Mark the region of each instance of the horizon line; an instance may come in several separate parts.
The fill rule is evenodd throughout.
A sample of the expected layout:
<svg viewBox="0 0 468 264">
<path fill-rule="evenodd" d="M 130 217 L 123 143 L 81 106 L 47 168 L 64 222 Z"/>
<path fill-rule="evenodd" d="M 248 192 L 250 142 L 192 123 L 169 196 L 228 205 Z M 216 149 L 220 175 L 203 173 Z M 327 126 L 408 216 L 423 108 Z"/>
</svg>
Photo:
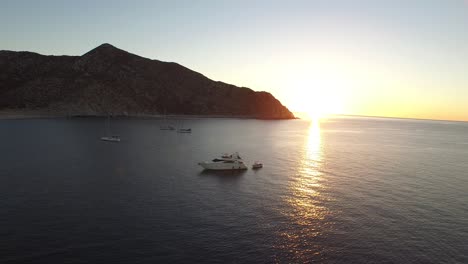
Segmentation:
<svg viewBox="0 0 468 264">
<path fill-rule="evenodd" d="M 438 119 L 422 118 L 410 117 L 406 117 L 380 116 L 374 115 L 376 116 L 370 115 L 369 115 L 349 114 L 328 114 L 321 118 L 327 119 L 325 118 L 329 117 L 338 116 L 353 117 L 372 118 L 376 118 L 395 119 L 414 120 L 425 121 L 433 121 L 452 122 L 457 122 L 468 123 L 468 120 L 458 120 Z M 292 112 L 295 113 L 303 113 L 301 112 Z M 296 117 L 299 119 L 306 119 L 304 118 L 300 118 Z"/>
</svg>

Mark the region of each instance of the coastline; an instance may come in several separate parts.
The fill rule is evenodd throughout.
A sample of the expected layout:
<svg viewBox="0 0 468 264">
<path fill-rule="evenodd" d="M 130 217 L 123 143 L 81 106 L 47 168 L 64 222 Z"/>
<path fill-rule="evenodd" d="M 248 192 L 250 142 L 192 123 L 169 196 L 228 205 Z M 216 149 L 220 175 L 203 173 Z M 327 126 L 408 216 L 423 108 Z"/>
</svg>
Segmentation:
<svg viewBox="0 0 468 264">
<path fill-rule="evenodd" d="M 63 118 L 100 118 L 107 117 L 107 115 L 97 114 L 70 114 L 44 110 L 9 109 L 0 110 L 0 120 L 42 119 Z M 268 118 L 252 116 L 232 115 L 200 115 L 178 114 L 120 114 L 112 116 L 122 118 L 149 118 L 160 119 L 164 118 L 173 119 L 192 119 L 215 118 L 247 119 L 264 120 L 302 120 L 303 118 L 296 117 L 288 119 L 276 118 Z M 468 121 L 460 120 L 429 119 L 418 118 L 398 117 L 369 116 L 361 115 L 353 115 L 338 114 L 334 115 L 329 115 L 345 118 L 366 118 L 407 120 L 424 121 L 445 122 L 468 123 Z"/>
<path fill-rule="evenodd" d="M 107 117 L 107 115 L 99 114 L 74 114 L 60 113 L 48 111 L 40 110 L 13 110 L 9 109 L 7 110 L 0 110 L 0 120 L 11 120 L 34 119 L 64 118 L 98 118 Z M 163 118 L 176 119 L 189 119 L 212 118 L 221 118 L 244 119 L 271 120 L 290 120 L 301 119 L 299 118 L 284 119 L 282 118 L 268 118 L 252 116 L 226 115 L 195 115 L 173 114 L 169 114 L 165 115 L 161 114 L 119 114 L 111 116 L 122 118 L 150 118 L 159 119 Z"/>
<path fill-rule="evenodd" d="M 58 114 L 51 113 L 43 111 L 23 110 L 0 110 L 0 120 L 6 120 L 27 119 L 34 119 L 51 118 L 55 118 L 66 117 L 66 116 Z"/>
</svg>

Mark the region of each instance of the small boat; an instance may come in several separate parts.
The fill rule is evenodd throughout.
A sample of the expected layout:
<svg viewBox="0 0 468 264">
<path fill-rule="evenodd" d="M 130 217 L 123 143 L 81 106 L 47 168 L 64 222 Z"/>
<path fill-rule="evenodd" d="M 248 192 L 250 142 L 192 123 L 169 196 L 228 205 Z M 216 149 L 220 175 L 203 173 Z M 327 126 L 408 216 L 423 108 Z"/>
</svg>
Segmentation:
<svg viewBox="0 0 468 264">
<path fill-rule="evenodd" d="M 176 129 L 172 126 L 168 125 L 169 126 L 162 126 L 161 125 L 160 130 L 174 130 Z"/>
<path fill-rule="evenodd" d="M 191 128 L 185 129 L 182 128 L 178 130 L 178 133 L 191 133 L 192 132 Z"/>
<path fill-rule="evenodd" d="M 201 162 L 197 164 L 207 170 L 244 170 L 248 169 L 247 167 L 237 152 L 236 152 L 231 155 L 227 156 L 228 155 L 224 155 L 220 158 L 216 158 L 214 159 L 210 162 Z"/>
<path fill-rule="evenodd" d="M 105 137 L 101 137 L 101 140 L 105 141 L 114 142 L 120 142 L 121 140 L 119 136 L 103 136 Z"/>
<path fill-rule="evenodd" d="M 120 142 L 121 140 L 119 136 L 115 135 L 109 135 L 111 134 L 110 129 L 110 115 L 108 115 L 106 128 L 106 132 L 107 136 L 100 137 L 102 141 L 115 142 Z"/>
<path fill-rule="evenodd" d="M 174 126 L 170 125 L 169 125 L 166 113 L 166 111 L 164 111 L 163 120 L 162 119 L 163 125 L 160 126 L 160 130 L 168 130 L 172 131 L 177 129 Z"/>
<path fill-rule="evenodd" d="M 252 169 L 258 169 L 263 168 L 263 164 L 257 161 L 252 165 Z"/>
<path fill-rule="evenodd" d="M 178 130 L 176 131 L 179 133 L 192 133 L 192 129 L 190 128 L 184 128 L 184 120 L 181 120 L 181 125 L 180 125 Z"/>
</svg>

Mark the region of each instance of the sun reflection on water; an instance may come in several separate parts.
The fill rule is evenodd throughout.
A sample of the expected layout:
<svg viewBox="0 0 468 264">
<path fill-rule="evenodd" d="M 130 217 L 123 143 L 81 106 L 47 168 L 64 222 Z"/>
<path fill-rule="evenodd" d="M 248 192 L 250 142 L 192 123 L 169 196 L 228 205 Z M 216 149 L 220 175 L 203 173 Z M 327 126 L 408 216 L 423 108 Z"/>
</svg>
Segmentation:
<svg viewBox="0 0 468 264">
<path fill-rule="evenodd" d="M 311 120 L 308 133 L 306 152 L 305 159 L 303 159 L 303 162 L 312 162 L 316 163 L 321 162 L 322 158 L 321 140 L 320 121 L 316 119 L 315 120 Z"/>
<path fill-rule="evenodd" d="M 308 129 L 306 139 L 299 162 L 299 165 L 292 178 L 290 189 L 290 193 L 285 199 L 288 206 L 283 212 L 289 220 L 288 228 L 281 234 L 282 238 L 282 248 L 291 253 L 293 258 L 300 260 L 305 260 L 312 255 L 316 256 L 321 254 L 321 250 L 314 241 L 314 238 L 321 235 L 323 229 L 328 223 L 324 220 L 329 213 L 327 208 L 323 205 L 326 198 L 322 193 L 325 187 L 322 171 L 323 161 L 323 146 L 319 120 L 312 120 Z"/>
</svg>

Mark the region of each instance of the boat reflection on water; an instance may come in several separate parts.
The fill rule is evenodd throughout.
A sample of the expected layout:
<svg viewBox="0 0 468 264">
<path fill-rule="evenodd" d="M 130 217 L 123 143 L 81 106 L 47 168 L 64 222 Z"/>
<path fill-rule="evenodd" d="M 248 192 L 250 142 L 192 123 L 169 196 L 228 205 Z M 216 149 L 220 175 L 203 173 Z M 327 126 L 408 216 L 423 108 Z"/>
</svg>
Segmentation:
<svg viewBox="0 0 468 264">
<path fill-rule="evenodd" d="M 219 177 L 226 180 L 239 178 L 241 176 L 245 174 L 247 170 L 202 170 L 199 174 L 199 176 L 204 176 Z"/>
<path fill-rule="evenodd" d="M 322 156 L 323 148 L 320 127 L 320 121 L 316 120 L 312 120 L 308 130 L 307 140 L 305 141 L 298 167 L 291 183 L 289 193 L 285 199 L 287 205 L 282 212 L 288 219 L 288 224 L 286 230 L 282 230 L 281 235 L 281 248 L 289 253 L 291 258 L 297 261 L 306 261 L 312 257 L 320 259 L 320 255 L 323 250 L 318 247 L 318 243 L 314 243 L 315 238 L 319 237 L 328 223 L 324 220 L 329 213 L 328 209 L 323 205 L 327 198 L 322 193 L 325 187 L 325 181 L 321 171 L 323 165 Z"/>
</svg>

